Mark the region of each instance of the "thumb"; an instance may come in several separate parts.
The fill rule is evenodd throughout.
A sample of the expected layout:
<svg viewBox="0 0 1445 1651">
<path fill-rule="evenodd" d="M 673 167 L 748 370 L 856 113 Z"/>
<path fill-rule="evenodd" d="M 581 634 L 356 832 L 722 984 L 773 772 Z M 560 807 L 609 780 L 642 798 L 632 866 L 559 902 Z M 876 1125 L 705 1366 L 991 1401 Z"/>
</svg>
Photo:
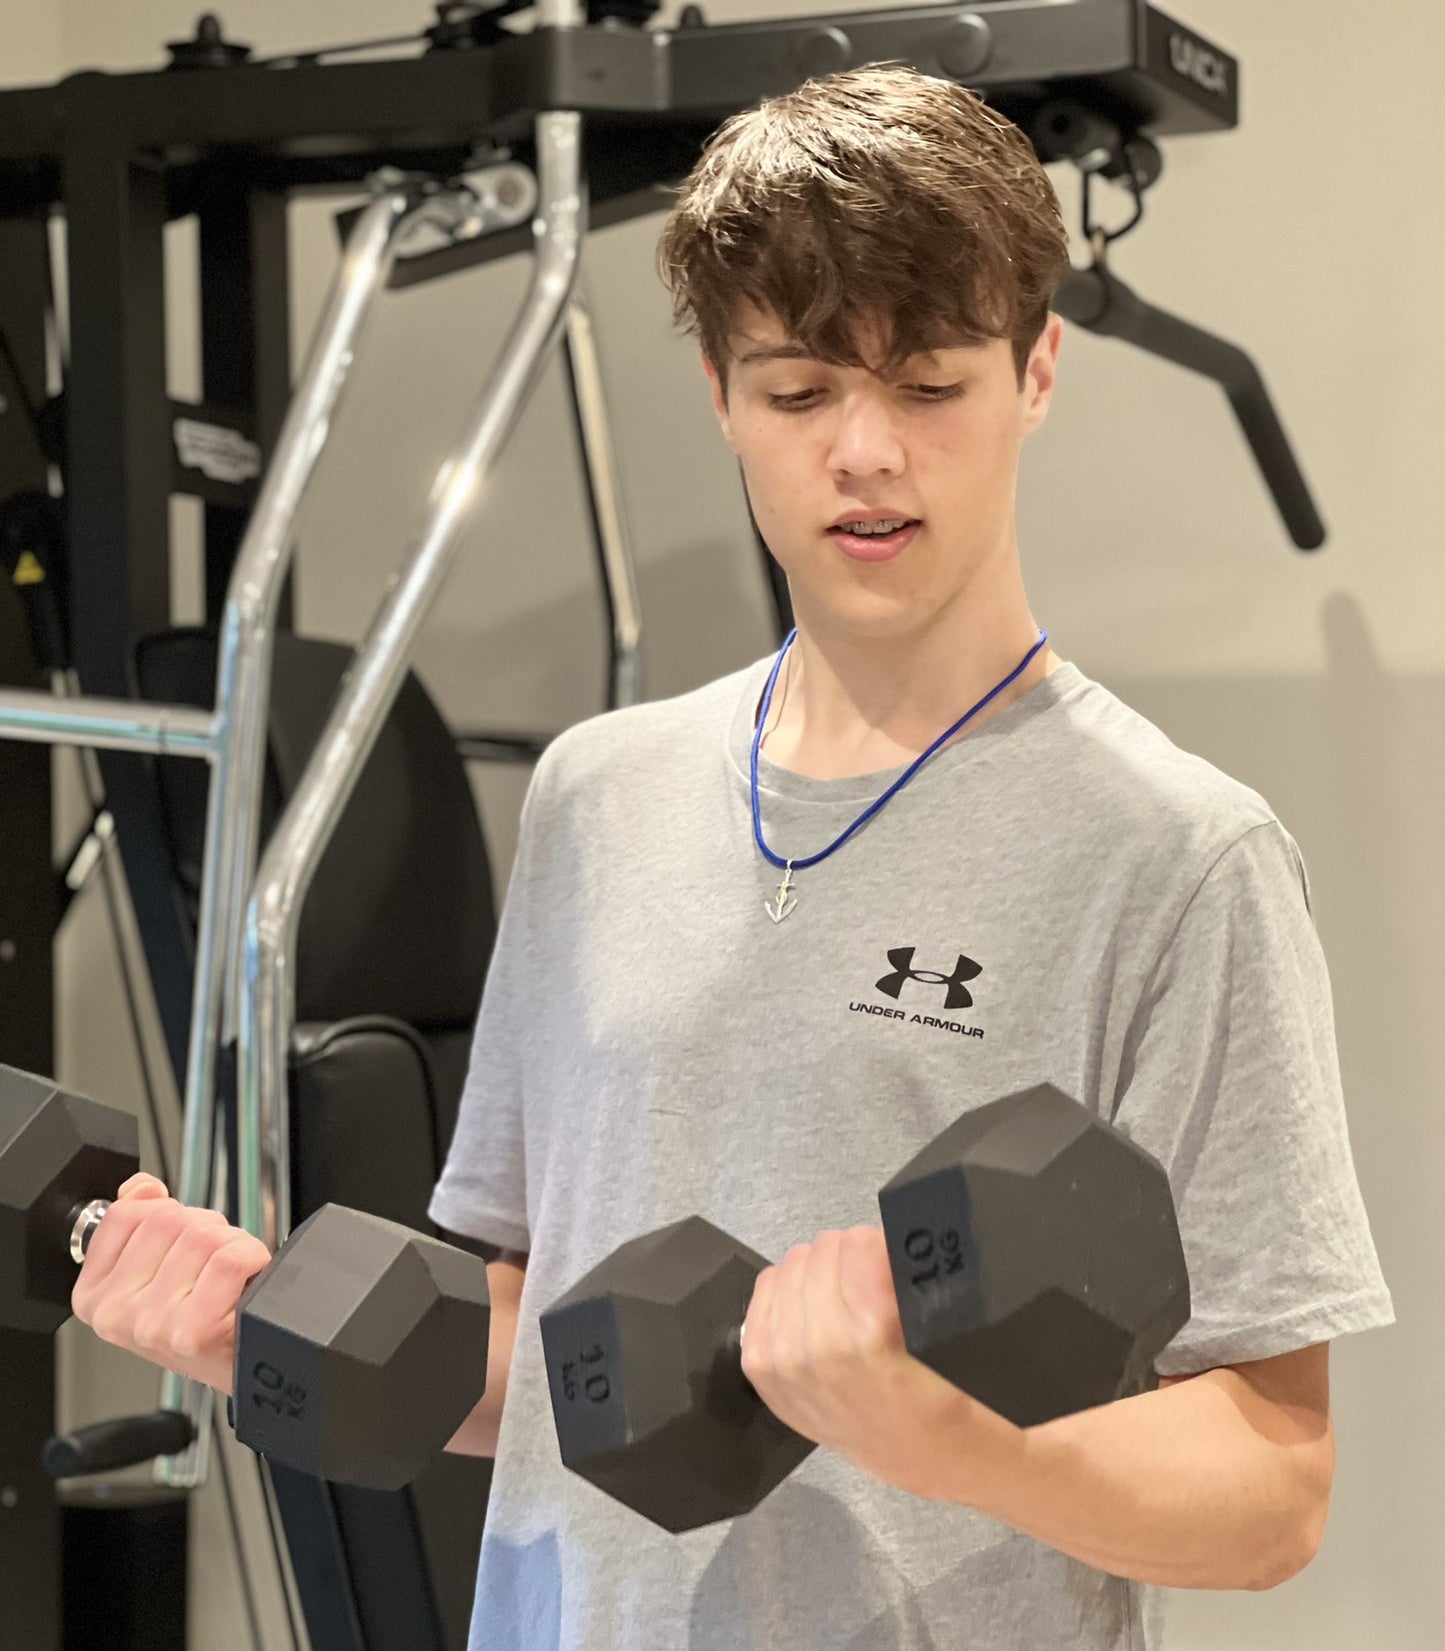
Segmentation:
<svg viewBox="0 0 1445 1651">
<path fill-rule="evenodd" d="M 165 1184 L 157 1178 L 144 1172 L 140 1172 L 128 1178 L 118 1189 L 115 1201 L 134 1198 L 158 1198 L 163 1199 L 169 1196 L 168 1190 Z"/>
</svg>

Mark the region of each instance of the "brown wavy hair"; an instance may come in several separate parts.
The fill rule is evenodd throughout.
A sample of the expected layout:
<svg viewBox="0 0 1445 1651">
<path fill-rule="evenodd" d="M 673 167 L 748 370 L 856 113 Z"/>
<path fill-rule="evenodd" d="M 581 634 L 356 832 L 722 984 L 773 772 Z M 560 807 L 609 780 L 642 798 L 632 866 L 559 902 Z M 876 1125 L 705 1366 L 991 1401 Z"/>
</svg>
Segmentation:
<svg viewBox="0 0 1445 1651">
<path fill-rule="evenodd" d="M 668 215 L 658 249 L 658 271 L 671 294 L 674 321 L 695 336 L 727 387 L 728 336 L 744 299 L 774 313 L 789 335 L 817 358 L 837 365 L 866 366 L 854 342 L 859 324 L 882 321 L 887 353 L 877 370 L 894 372 L 917 352 L 1002 338 L 1010 340 L 1019 382 L 1069 264 L 1068 239 L 1056 194 L 1026 135 L 975 94 L 957 84 L 890 63 L 832 75 L 740 112 L 714 132 Z"/>
</svg>

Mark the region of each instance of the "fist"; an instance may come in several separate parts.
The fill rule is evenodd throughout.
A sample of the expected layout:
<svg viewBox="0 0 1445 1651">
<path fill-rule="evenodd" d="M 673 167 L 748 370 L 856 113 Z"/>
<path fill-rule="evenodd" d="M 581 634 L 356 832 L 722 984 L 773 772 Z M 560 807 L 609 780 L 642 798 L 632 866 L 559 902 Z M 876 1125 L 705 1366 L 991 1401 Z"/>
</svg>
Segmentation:
<svg viewBox="0 0 1445 1651">
<path fill-rule="evenodd" d="M 919 1367 L 907 1356 L 883 1232 L 869 1227 L 821 1233 L 813 1243 L 793 1247 L 778 1265 L 765 1269 L 757 1278 L 746 1321 L 743 1348 L 743 1374 L 773 1412 L 804 1436 L 853 1457 L 855 1439 L 872 1435 L 880 1426 L 880 1412 L 893 1410 Z"/>
<path fill-rule="evenodd" d="M 197 1380 L 223 1393 L 231 1392 L 236 1306 L 246 1285 L 272 1258 L 266 1245 L 215 1211 L 184 1206 L 169 1196 L 164 1183 L 140 1173 L 126 1181 L 90 1239 L 85 1260 L 71 1295 L 72 1312 L 102 1339 L 176 1373 Z"/>
</svg>

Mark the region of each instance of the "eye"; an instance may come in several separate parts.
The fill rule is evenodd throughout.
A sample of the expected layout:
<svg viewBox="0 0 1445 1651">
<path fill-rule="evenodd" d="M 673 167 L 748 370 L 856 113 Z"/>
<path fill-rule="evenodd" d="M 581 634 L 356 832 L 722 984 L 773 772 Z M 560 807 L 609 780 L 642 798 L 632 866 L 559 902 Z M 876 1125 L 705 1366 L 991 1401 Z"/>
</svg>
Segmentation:
<svg viewBox="0 0 1445 1651">
<path fill-rule="evenodd" d="M 965 387 L 961 381 L 947 384 L 915 384 L 900 387 L 928 402 L 941 402 L 962 394 Z M 788 394 L 769 394 L 767 400 L 773 408 L 783 411 L 804 411 L 822 391 L 814 389 Z"/>
</svg>

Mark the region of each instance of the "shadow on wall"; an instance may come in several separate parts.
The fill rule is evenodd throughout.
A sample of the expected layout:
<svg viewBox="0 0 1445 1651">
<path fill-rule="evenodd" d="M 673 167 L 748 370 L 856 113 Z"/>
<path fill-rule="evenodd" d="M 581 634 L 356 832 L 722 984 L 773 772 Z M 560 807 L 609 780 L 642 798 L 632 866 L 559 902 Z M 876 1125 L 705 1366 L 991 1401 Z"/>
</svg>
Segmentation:
<svg viewBox="0 0 1445 1651">
<path fill-rule="evenodd" d="M 1364 1645 L 1419 1651 L 1436 1645 L 1445 1599 L 1437 1530 L 1399 1510 L 1433 1506 L 1445 1473 L 1445 1440 L 1404 1420 L 1434 1413 L 1434 1376 L 1445 1356 L 1445 1308 L 1441 1307 L 1435 1258 L 1445 1251 L 1445 1220 L 1437 1190 L 1445 1173 L 1445 1129 L 1436 1026 L 1445 917 L 1440 820 L 1445 816 L 1445 677 L 1404 678 L 1387 672 L 1358 600 L 1340 591 L 1326 599 L 1319 616 L 1329 664 L 1323 678 L 1242 678 L 1182 681 L 1110 677 L 1109 687 L 1175 741 L 1261 793 L 1300 845 L 1309 873 L 1313 913 L 1330 970 L 1343 1085 L 1355 1163 L 1399 1323 L 1379 1333 L 1342 1339 L 1332 1354 L 1332 1394 L 1338 1434 L 1338 1464 L 1330 1524 L 1323 1552 L 1302 1575 L 1268 1594 L 1170 1593 L 1166 1651 L 1235 1651 L 1243 1645 L 1290 1651 Z"/>
</svg>

